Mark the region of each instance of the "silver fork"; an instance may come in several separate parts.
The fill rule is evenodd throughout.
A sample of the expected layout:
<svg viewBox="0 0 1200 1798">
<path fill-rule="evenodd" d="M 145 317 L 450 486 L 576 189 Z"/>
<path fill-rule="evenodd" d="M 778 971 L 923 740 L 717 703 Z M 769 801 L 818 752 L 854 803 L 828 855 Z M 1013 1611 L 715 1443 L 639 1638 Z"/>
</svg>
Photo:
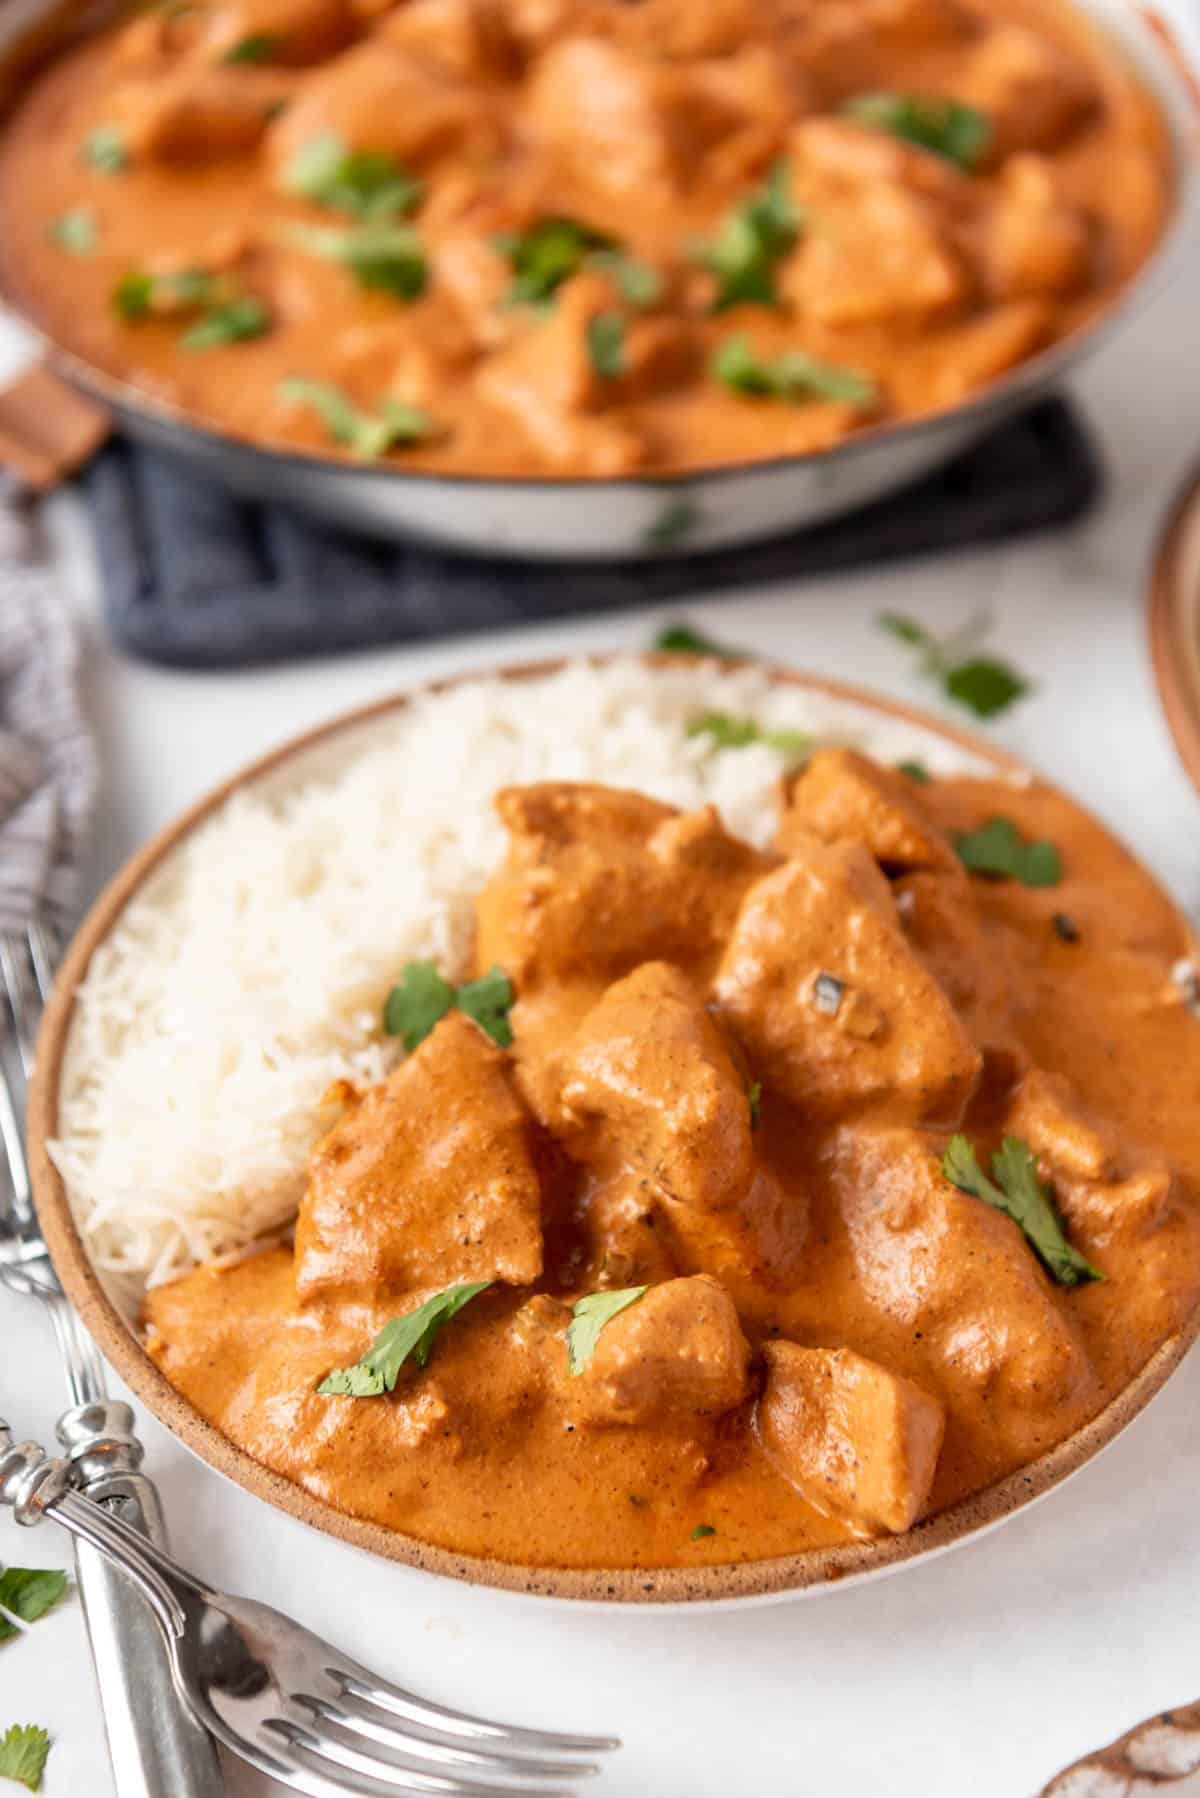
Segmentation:
<svg viewBox="0 0 1200 1798">
<path fill-rule="evenodd" d="M 617 1740 L 509 1727 L 434 1705 L 378 1677 L 299 1624 L 263 1603 L 221 1594 L 182 1569 L 159 1547 L 71 1487 L 72 1463 L 47 1457 L 35 1442 L 14 1445 L 6 1425 L 0 1422 L 0 1503 L 12 1505 L 18 1522 L 35 1525 L 47 1515 L 118 1563 L 151 1605 L 168 1648 L 177 1685 L 195 1714 L 220 1741 L 259 1770 L 312 1798 L 358 1793 L 363 1798 L 393 1798 L 396 1793 L 427 1794 L 439 1798 L 512 1798 L 521 1793 L 547 1798 L 571 1798 L 564 1784 L 600 1770 L 582 1757 L 619 1747 Z"/>
<path fill-rule="evenodd" d="M 0 1006 L 0 1143 L 8 1175 L 8 1200 L 0 1186 L 0 1280 L 15 1293 L 37 1298 L 48 1311 L 56 1334 L 73 1403 L 58 1424 L 59 1439 L 70 1450 L 77 1480 L 87 1492 L 165 1548 L 167 1532 L 156 1488 L 140 1469 L 142 1450 L 133 1430 L 134 1414 L 126 1404 L 107 1399 L 103 1364 L 93 1342 L 62 1292 L 35 1217 L 21 1122 L 25 1087 L 33 1069 L 35 1029 L 52 984 L 55 945 L 50 931 L 35 920 L 24 936 L 0 933 L 0 981 L 12 1028 L 6 1031 Z M 178 1698 L 154 1618 L 137 1592 L 100 1552 L 76 1542 L 76 1577 L 85 1611 L 115 1786 L 124 1798 L 219 1798 L 225 1787 L 213 1742 Z"/>
</svg>

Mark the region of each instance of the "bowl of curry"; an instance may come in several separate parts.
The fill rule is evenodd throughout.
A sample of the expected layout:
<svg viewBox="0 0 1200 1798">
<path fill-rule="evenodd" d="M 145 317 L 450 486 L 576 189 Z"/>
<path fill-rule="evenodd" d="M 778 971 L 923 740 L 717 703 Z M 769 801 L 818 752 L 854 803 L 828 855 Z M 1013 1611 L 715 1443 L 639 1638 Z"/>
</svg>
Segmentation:
<svg viewBox="0 0 1200 1798">
<path fill-rule="evenodd" d="M 383 703 L 285 747 L 206 799 L 137 855 L 98 902 L 65 959 L 41 1038 L 29 1123 L 38 1212 L 64 1286 L 108 1356 L 142 1401 L 205 1461 L 269 1503 L 364 1549 L 453 1577 L 554 1597 L 665 1603 L 800 1592 L 909 1563 L 970 1537 L 1049 1491 L 1113 1439 L 1164 1382 L 1195 1337 L 1200 1312 L 1200 962 L 1185 920 L 1142 867 L 1076 804 L 989 744 L 855 689 L 779 670 L 667 656 L 516 669 Z M 288 1182 L 269 1189 L 262 1144 L 286 1146 Z M 521 782 L 493 788 L 483 741 Z M 293 1079 L 307 1046 L 322 1056 L 305 1094 Z M 443 800 L 459 793 L 458 847 L 447 840 Z M 429 901 L 403 871 L 421 857 L 430 867 Z M 335 961 L 357 928 L 367 960 Z M 369 853 L 348 866 L 350 818 Z M 385 837 L 405 846 L 382 871 Z"/>
<path fill-rule="evenodd" d="M 375 530 L 419 534 L 502 554 L 621 556 L 711 547 L 842 511 L 929 468 L 1062 370 L 1176 252 L 1194 209 L 1193 105 L 1145 10 L 1110 0 L 561 0 L 218 0 L 99 11 L 109 22 L 80 34 L 78 9 L 36 3 L 40 26 L 7 51 L 0 161 L 0 285 L 9 303 L 53 344 L 60 367 L 114 405 L 131 428 L 194 456 L 237 488 L 288 498 Z"/>
</svg>

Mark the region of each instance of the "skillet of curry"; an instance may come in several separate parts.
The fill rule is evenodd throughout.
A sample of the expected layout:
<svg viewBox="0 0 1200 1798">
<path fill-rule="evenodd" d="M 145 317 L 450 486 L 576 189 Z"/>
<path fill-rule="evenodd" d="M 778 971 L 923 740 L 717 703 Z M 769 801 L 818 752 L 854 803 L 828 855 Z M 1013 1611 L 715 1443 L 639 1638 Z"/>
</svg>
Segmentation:
<svg viewBox="0 0 1200 1798">
<path fill-rule="evenodd" d="M 536 1568 L 668 1569 L 756 1561 L 868 1537 L 894 1536 L 1037 1459 L 1093 1418 L 1189 1319 L 1200 1297 L 1200 994 L 1180 916 L 1130 856 L 1065 798 L 1037 783 L 900 773 L 847 749 L 824 749 L 787 783 L 769 851 L 730 837 L 711 808 L 686 816 L 636 793 L 563 782 L 499 793 L 510 848 L 477 901 L 475 964 L 487 1001 L 408 1020 L 417 1046 L 378 1087 L 332 1094 L 337 1114 L 314 1153 L 293 1240 L 232 1267 L 201 1268 L 147 1295 L 149 1353 L 186 1401 L 253 1458 L 342 1512 L 456 1552 Z"/>
<path fill-rule="evenodd" d="M 0 265 L 13 298 L 67 350 L 211 426 L 251 441 L 471 475 L 624 477 L 818 452 L 873 424 L 949 408 L 1102 313 L 1155 248 L 1171 198 L 1171 154 L 1162 117 L 1118 52 L 1058 0 L 301 0 L 162 0 L 65 56 L 35 81 L 0 147 Z"/>
</svg>

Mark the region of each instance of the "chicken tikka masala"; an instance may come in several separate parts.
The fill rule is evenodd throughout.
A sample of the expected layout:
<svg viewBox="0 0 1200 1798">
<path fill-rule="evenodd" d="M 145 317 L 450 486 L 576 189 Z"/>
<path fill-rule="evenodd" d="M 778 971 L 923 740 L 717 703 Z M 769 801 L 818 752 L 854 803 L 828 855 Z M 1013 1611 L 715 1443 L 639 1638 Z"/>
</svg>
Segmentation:
<svg viewBox="0 0 1200 1798">
<path fill-rule="evenodd" d="M 1057 0 L 162 0 L 68 54 L 35 82 L 0 148 L 0 263 L 7 288 L 57 340 L 95 365 L 240 438 L 454 473 L 616 478 L 819 451 L 874 423 L 951 407 L 1110 306 L 1159 240 L 1172 191 L 1171 152 L 1159 110 L 1115 48 Z"/>
<path fill-rule="evenodd" d="M 1180 917 L 1133 860 L 1065 798 L 1042 786 L 886 767 L 848 748 L 821 748 L 783 784 L 773 845 L 762 850 L 729 835 L 712 806 L 687 815 L 635 792 L 562 782 L 508 789 L 496 796 L 510 847 L 477 901 L 474 977 L 456 986 L 430 963 L 399 969 L 384 1021 L 410 1052 L 371 1089 L 338 1085 L 290 1242 L 150 1291 L 145 1312 L 151 1355 L 178 1390 L 247 1453 L 340 1510 L 455 1551 L 539 1567 L 646 1569 L 745 1561 L 900 1531 L 1031 1462 L 1090 1420 L 1186 1321 L 1200 1298 L 1200 984 Z"/>
</svg>

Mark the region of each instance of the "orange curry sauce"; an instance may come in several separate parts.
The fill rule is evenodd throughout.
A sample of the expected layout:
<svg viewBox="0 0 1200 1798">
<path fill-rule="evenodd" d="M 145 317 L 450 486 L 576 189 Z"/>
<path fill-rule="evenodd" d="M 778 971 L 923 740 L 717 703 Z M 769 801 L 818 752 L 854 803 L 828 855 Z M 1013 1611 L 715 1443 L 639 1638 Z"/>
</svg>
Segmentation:
<svg viewBox="0 0 1200 1798">
<path fill-rule="evenodd" d="M 0 147 L 0 267 L 13 296 L 68 349 L 214 426 L 252 441 L 397 458 L 425 469 L 484 474 L 608 476 L 689 468 L 819 450 L 874 422 L 950 407 L 1105 309 L 1156 245 L 1171 197 L 1170 152 L 1162 117 L 1115 49 L 1053 0 L 378 0 L 166 0 L 63 59 L 36 81 Z M 961 109 L 939 149 L 921 147 L 857 105 L 876 95 Z M 554 219 L 584 234 L 556 273 L 544 265 L 523 298 L 513 257 Z M 241 306 L 232 340 L 190 333 L 230 302 Z M 348 182 L 314 179 L 312 164 L 333 148 L 352 158 Z M 354 410 L 349 420 L 289 383 L 322 382 Z M 126 298 L 123 317 L 113 297 L 130 276 L 155 283 Z"/>
<path fill-rule="evenodd" d="M 958 777 L 920 784 L 847 750 L 819 750 L 792 784 L 769 853 L 728 837 L 712 809 L 685 816 L 635 793 L 558 784 L 501 793 L 510 851 L 477 902 L 477 968 L 503 967 L 516 989 L 511 1051 L 452 1011 L 380 1087 L 343 1094 L 340 1118 L 316 1149 L 294 1240 L 230 1269 L 201 1269 L 149 1294 L 150 1352 L 171 1382 L 234 1443 L 333 1506 L 454 1550 L 543 1566 L 656 1568 L 751 1560 L 904 1528 L 1035 1459 L 1091 1418 L 1189 1317 L 1200 1292 L 1200 1022 L 1176 967 L 1190 947 L 1178 914 L 1102 829 L 1044 787 Z M 1070 1286 L 1051 1277 L 1016 1221 L 946 1179 L 941 1162 L 954 1131 L 968 1136 L 984 1169 L 1005 1136 L 1029 1145 L 1071 1248 L 1104 1277 Z M 427 1366 L 404 1365 L 390 1396 L 320 1395 L 322 1377 L 359 1359 L 381 1327 L 450 1284 L 494 1281 L 440 1332 Z M 967 872 L 950 844 L 999 814 L 1059 851 L 1061 879 L 1038 887 Z M 565 1330 L 581 1294 L 648 1287 L 604 1327 L 582 1372 L 569 1371 Z"/>
</svg>

